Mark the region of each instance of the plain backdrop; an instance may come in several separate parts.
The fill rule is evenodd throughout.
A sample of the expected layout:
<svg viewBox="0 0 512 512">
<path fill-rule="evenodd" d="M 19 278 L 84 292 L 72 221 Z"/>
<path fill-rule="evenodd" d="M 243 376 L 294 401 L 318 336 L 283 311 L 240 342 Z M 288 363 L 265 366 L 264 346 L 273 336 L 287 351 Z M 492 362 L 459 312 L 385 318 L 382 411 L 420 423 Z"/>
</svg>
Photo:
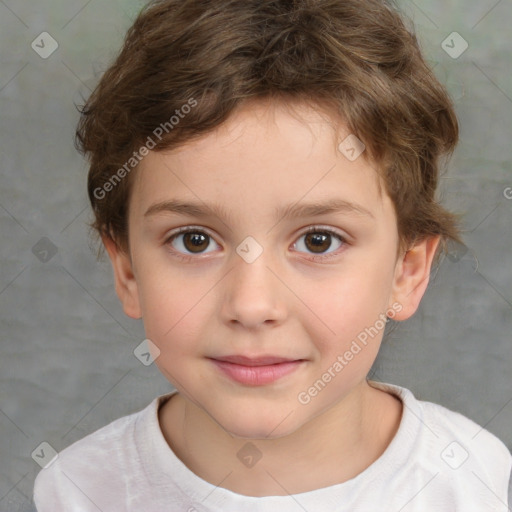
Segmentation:
<svg viewBox="0 0 512 512">
<path fill-rule="evenodd" d="M 0 5 L 0 167 L 1 171 L 0 208 L 0 512 L 32 511 L 33 481 L 40 468 L 32 454 L 45 441 L 57 451 L 117 418 L 144 408 L 153 398 L 173 388 L 153 365 L 145 367 L 132 353 L 144 338 L 142 323 L 125 318 L 115 293 L 110 265 L 106 257 L 99 261 L 86 224 L 91 220 L 86 193 L 86 163 L 72 145 L 78 115 L 75 105 L 88 95 L 119 48 L 125 32 L 142 3 L 131 0 L 1 0 Z M 426 58 L 455 101 L 461 128 L 461 142 L 441 182 L 441 200 L 449 207 L 464 214 L 465 246 L 455 248 L 436 270 L 418 313 L 406 323 L 397 324 L 386 340 L 371 374 L 374 379 L 409 387 L 419 399 L 435 402 L 460 412 L 490 430 L 512 449 L 512 383 L 511 379 L 512 297 L 512 184 L 511 145 L 512 103 L 510 26 L 512 19 L 512 2 L 491 0 L 466 1 L 416 0 L 399 3 L 413 22 Z M 58 48 L 47 59 L 40 56 L 57 44 Z M 461 55 L 454 57 L 465 45 L 469 45 Z M 452 56 L 444 48 L 452 45 Z"/>
</svg>

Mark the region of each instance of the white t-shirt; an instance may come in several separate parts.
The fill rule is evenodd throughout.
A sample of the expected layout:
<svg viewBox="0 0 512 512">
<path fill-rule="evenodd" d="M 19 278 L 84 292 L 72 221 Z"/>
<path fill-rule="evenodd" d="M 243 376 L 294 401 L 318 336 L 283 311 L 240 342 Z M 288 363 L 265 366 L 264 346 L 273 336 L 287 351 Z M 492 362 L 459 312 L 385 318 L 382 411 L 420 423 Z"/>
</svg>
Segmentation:
<svg viewBox="0 0 512 512">
<path fill-rule="evenodd" d="M 385 390 L 399 397 L 404 404 L 401 422 L 397 433 L 381 457 L 356 477 L 346 482 L 308 492 L 285 496 L 248 497 L 211 484 L 197 476 L 178 459 L 165 440 L 158 423 L 158 409 L 173 393 L 157 397 L 142 411 L 121 418 L 76 442 L 62 451 L 49 466 L 41 470 L 35 481 L 34 498 L 38 512 L 126 512 L 201 512 L 205 511 L 228 512 L 372 512 L 378 511 L 407 512 L 508 512 L 507 490 L 512 464 L 512 456 L 504 444 L 492 434 L 464 416 L 436 404 L 417 400 L 409 390 L 395 385 L 371 382 L 372 386 Z"/>
</svg>

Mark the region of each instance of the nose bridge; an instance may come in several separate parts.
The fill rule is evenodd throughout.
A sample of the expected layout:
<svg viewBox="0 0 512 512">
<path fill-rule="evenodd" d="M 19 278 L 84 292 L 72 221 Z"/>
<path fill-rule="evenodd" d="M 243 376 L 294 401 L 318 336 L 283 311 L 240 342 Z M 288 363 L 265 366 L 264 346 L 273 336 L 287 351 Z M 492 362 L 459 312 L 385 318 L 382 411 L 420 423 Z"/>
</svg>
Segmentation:
<svg viewBox="0 0 512 512">
<path fill-rule="evenodd" d="M 256 244 L 254 239 L 241 242 L 237 249 L 237 254 L 233 255 L 232 269 L 228 282 L 223 302 L 223 317 L 230 322 L 236 321 L 248 327 L 255 327 L 266 322 L 272 322 L 281 321 L 285 315 L 285 306 L 283 292 L 280 288 L 279 281 L 274 274 L 279 272 L 276 267 L 277 263 L 271 252 Z"/>
</svg>

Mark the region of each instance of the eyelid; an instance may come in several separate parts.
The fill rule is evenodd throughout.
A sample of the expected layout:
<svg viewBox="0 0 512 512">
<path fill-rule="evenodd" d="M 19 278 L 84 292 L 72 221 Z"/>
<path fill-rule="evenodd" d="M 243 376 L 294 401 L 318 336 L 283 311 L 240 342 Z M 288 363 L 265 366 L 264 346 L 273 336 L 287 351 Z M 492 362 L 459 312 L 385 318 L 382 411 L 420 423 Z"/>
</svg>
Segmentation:
<svg viewBox="0 0 512 512">
<path fill-rule="evenodd" d="M 332 234 L 344 240 L 346 240 L 349 238 L 348 235 L 334 228 L 327 226 L 317 225 L 316 225 L 308 227 L 308 228 L 300 234 L 302 235 L 307 234 L 311 232 L 326 232 L 330 234 Z"/>
<path fill-rule="evenodd" d="M 215 236 L 206 228 L 200 226 L 192 225 L 187 225 L 173 230 L 169 233 L 165 235 L 165 239 L 166 243 L 173 238 L 179 235 L 186 232 L 197 232 L 206 234 L 215 240 Z"/>
<path fill-rule="evenodd" d="M 294 240 L 293 246 L 297 243 L 300 238 L 310 233 L 326 233 L 339 239 L 343 247 L 349 244 L 349 236 L 332 227 L 319 225 L 313 225 L 301 230 Z M 164 241 L 164 245 L 170 245 L 171 241 L 181 234 L 190 232 L 203 233 L 213 240 L 218 245 L 220 245 L 215 236 L 206 228 L 200 226 L 188 225 L 175 229 L 165 236 Z M 304 253 L 301 251 L 293 251 L 305 254 L 309 254 L 309 259 L 318 260 L 334 257 L 338 255 L 340 248 L 335 251 L 330 253 L 320 253 L 316 254 L 308 253 Z M 189 260 L 193 259 L 197 259 L 211 252 L 192 254 L 194 253 L 183 253 L 174 249 L 170 249 L 181 258 Z"/>
<path fill-rule="evenodd" d="M 165 235 L 163 245 L 169 247 L 169 250 L 177 257 L 183 260 L 188 261 L 197 260 L 208 255 L 211 251 L 196 254 L 192 253 L 184 253 L 171 247 L 171 242 L 181 234 L 190 232 L 197 233 L 201 233 L 206 235 L 219 246 L 220 244 L 216 241 L 216 237 L 206 228 L 193 225 L 187 225 L 176 229 Z"/>
<path fill-rule="evenodd" d="M 314 254 L 315 253 L 307 253 L 300 251 L 293 251 L 303 254 L 307 254 L 307 259 L 314 261 L 319 261 L 337 257 L 340 255 L 340 251 L 344 250 L 345 246 L 350 245 L 349 241 L 350 237 L 337 229 L 328 226 L 314 225 L 309 227 L 305 230 L 300 232 L 292 246 L 295 246 L 300 238 L 310 233 L 326 233 L 340 240 L 341 246 L 336 250 L 331 252 Z"/>
<path fill-rule="evenodd" d="M 167 243 L 173 238 L 185 232 L 195 231 L 206 234 L 215 240 L 216 236 L 211 233 L 208 229 L 200 226 L 191 225 L 187 225 L 179 228 L 177 228 L 170 233 L 165 235 L 165 243 Z M 336 236 L 348 243 L 349 236 L 348 235 L 328 226 L 316 225 L 307 227 L 304 231 L 300 231 L 300 234 L 296 236 L 299 237 L 312 232 L 326 232 Z"/>
</svg>

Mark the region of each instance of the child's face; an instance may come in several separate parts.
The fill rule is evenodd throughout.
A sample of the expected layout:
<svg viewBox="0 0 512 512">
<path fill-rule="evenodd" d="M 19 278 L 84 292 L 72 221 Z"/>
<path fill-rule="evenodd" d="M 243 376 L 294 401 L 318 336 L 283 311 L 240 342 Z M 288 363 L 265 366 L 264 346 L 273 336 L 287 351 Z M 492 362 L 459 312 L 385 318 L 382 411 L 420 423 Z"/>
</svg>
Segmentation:
<svg viewBox="0 0 512 512">
<path fill-rule="evenodd" d="M 416 292 L 406 298 L 402 284 L 408 273 L 401 255 L 397 257 L 397 221 L 390 198 L 378 188 L 377 175 L 362 156 L 351 162 L 336 147 L 350 132 L 336 134 L 324 117 L 304 106 L 298 108 L 302 121 L 280 105 L 274 108 L 256 102 L 233 115 L 226 124 L 201 139 L 167 153 L 150 153 L 142 162 L 134 181 L 129 216 L 131 262 L 121 253 L 114 257 L 118 290 L 128 315 L 143 318 L 147 336 L 161 351 L 155 363 L 182 394 L 232 434 L 243 437 L 276 437 L 291 433 L 357 389 L 363 383 L 379 349 L 386 312 L 403 309 L 396 319 L 417 306 Z M 288 361 L 270 369 L 218 362 L 230 356 L 253 358 L 281 358 Z M 286 209 L 314 203 L 326 205 L 331 202 L 343 202 L 339 211 L 284 216 Z M 219 215 L 202 215 L 184 207 L 169 209 L 179 203 L 194 204 L 197 210 L 211 206 Z M 180 229 L 188 228 L 189 234 L 173 236 Z M 309 227 L 315 227 L 314 234 L 305 234 Z M 341 239 L 324 231 L 333 230 Z"/>
</svg>

